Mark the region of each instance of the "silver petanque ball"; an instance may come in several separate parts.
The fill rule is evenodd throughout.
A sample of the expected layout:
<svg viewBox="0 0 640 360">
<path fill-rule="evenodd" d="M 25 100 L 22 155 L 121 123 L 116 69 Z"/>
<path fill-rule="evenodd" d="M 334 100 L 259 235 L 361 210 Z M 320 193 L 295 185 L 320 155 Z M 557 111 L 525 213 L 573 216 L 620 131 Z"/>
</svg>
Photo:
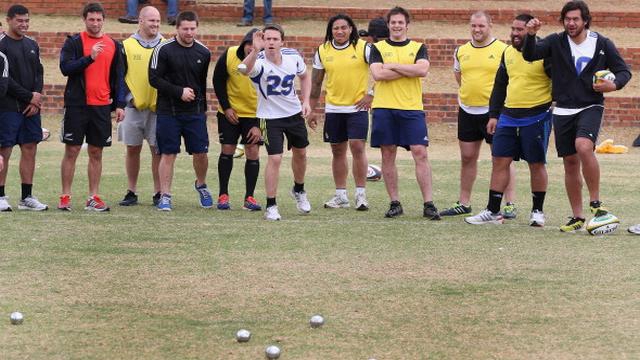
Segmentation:
<svg viewBox="0 0 640 360">
<path fill-rule="evenodd" d="M 236 340 L 239 342 L 247 342 L 250 340 L 251 336 L 251 332 L 247 330 L 243 329 L 241 329 L 236 332 Z"/>
<path fill-rule="evenodd" d="M 19 325 L 23 323 L 24 317 L 22 313 L 17 311 L 12 313 L 11 312 L 10 319 L 11 324 L 15 325 Z"/>
<path fill-rule="evenodd" d="M 311 327 L 313 328 L 317 328 L 322 326 L 324 323 L 324 317 L 321 315 L 315 315 L 311 317 L 309 322 Z"/>
<path fill-rule="evenodd" d="M 265 351 L 266 357 L 269 359 L 277 359 L 280 357 L 281 351 L 279 347 L 274 345 L 270 345 L 272 346 L 268 346 Z"/>
</svg>

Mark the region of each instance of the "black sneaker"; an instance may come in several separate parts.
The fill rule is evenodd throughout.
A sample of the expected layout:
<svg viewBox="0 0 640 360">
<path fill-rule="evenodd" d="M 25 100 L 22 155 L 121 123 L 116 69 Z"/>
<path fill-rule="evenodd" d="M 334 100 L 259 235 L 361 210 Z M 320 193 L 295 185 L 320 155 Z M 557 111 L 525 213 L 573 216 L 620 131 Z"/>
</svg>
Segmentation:
<svg viewBox="0 0 640 360">
<path fill-rule="evenodd" d="M 152 199 L 153 205 L 157 207 L 158 203 L 159 204 L 161 196 L 161 194 L 162 193 L 158 192 L 154 194 Z"/>
<path fill-rule="evenodd" d="M 385 217 L 388 218 L 393 218 L 399 216 L 403 214 L 403 209 L 400 202 L 398 201 L 392 201 L 390 204 L 390 209 L 385 213 Z"/>
<path fill-rule="evenodd" d="M 130 206 L 137 205 L 138 203 L 138 196 L 133 192 L 129 190 L 128 190 L 126 195 L 125 196 L 122 201 L 118 202 L 120 206 Z"/>
<path fill-rule="evenodd" d="M 469 214 L 473 211 L 472 210 L 470 206 L 465 206 L 458 201 L 450 208 L 446 209 L 439 213 L 440 216 L 453 216 L 460 215 Z"/>
<path fill-rule="evenodd" d="M 133 24 L 137 24 L 139 21 L 137 17 L 133 16 L 122 16 L 118 18 L 118 21 L 121 23 Z"/>
<path fill-rule="evenodd" d="M 640 135 L 633 141 L 632 146 L 635 147 L 640 147 Z"/>
<path fill-rule="evenodd" d="M 430 220 L 441 220 L 441 216 L 439 214 L 437 209 L 433 203 L 434 202 L 426 202 L 428 203 L 424 203 L 423 213 L 423 217 L 427 218 Z"/>
</svg>

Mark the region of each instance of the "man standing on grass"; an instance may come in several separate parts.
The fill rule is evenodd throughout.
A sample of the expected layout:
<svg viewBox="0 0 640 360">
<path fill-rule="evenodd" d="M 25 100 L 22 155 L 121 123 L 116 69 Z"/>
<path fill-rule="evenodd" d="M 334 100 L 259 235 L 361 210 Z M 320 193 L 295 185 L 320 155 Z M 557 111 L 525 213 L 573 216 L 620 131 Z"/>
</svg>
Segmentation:
<svg viewBox="0 0 640 360">
<path fill-rule="evenodd" d="M 440 216 L 452 216 L 470 214 L 472 210 L 470 205 L 472 189 L 477 175 L 477 166 L 482 140 L 491 145 L 492 135 L 487 132 L 487 124 L 489 120 L 489 101 L 495 77 L 503 52 L 507 45 L 493 37 L 491 33 L 492 22 L 490 16 L 486 12 L 478 11 L 471 16 L 470 21 L 472 39 L 456 49 L 454 57 L 454 75 L 459 86 L 458 136 L 461 162 L 460 175 L 460 189 L 458 201 L 451 207 L 442 211 Z M 506 190 L 507 205 L 504 210 L 504 217 L 509 218 L 515 218 L 515 208 L 511 201 L 513 200 L 515 171 L 512 171 L 513 177 L 509 176 L 510 183 Z"/>
<path fill-rule="evenodd" d="M 88 145 L 89 162 L 88 163 L 89 196 L 84 210 L 101 212 L 108 211 L 109 207 L 98 195 L 102 169 L 102 158 L 103 148 L 111 146 L 112 136 L 111 112 L 116 110 L 116 121 L 122 121 L 125 103 L 117 101 L 118 87 L 122 80 L 121 44 L 103 33 L 105 11 L 99 3 L 89 3 L 84 8 L 82 13 L 85 26 L 85 31 L 67 38 L 60 53 L 60 67 L 62 74 L 68 77 L 64 95 L 65 112 L 61 130 L 62 141 L 65 145 L 65 151 L 61 166 L 62 191 L 58 209 L 67 211 L 71 210 L 71 189 L 75 171 L 75 164 L 85 138 Z"/>
<path fill-rule="evenodd" d="M 304 182 L 307 162 L 306 148 L 309 144 L 307 131 L 304 118 L 310 115 L 311 111 L 309 101 L 311 86 L 311 77 L 307 72 L 304 60 L 296 50 L 282 47 L 284 42 L 284 30 L 275 23 L 253 34 L 253 51 L 248 54 L 242 64 L 246 69 L 244 70 L 254 83 L 258 93 L 257 117 L 261 119 L 261 126 L 268 155 L 268 160 L 265 172 L 265 189 L 267 197 L 265 220 L 277 221 L 281 219 L 276 200 L 280 166 L 282 161 L 284 137 L 287 136 L 288 148 L 292 150 L 292 167 L 294 179 L 294 186 L 290 193 L 296 201 L 298 211 L 304 215 L 312 211 L 304 186 Z M 302 105 L 296 93 L 294 81 L 297 75 L 301 81 Z"/>
<path fill-rule="evenodd" d="M 25 35 L 29 28 L 29 13 L 27 8 L 21 5 L 14 5 L 9 8 L 6 20 L 9 27 L 5 33 L 0 34 L 0 50 L 3 54 L 3 83 L 7 85 L 5 95 L 0 97 L 0 154 L 6 163 L 4 169 L 0 171 L 0 211 L 8 211 L 12 210 L 5 193 L 5 185 L 10 157 L 14 146 L 19 144 L 21 152 L 19 168 L 22 192 L 21 198 L 17 208 L 21 210 L 42 211 L 47 210 L 48 206 L 42 203 L 32 195 L 33 180 L 35 169 L 37 146 L 42 139 L 40 108 L 42 104 L 43 72 L 43 67 L 40 61 L 39 47 L 36 41 Z"/>
<path fill-rule="evenodd" d="M 348 148 L 353 156 L 353 174 L 355 182 L 355 202 L 356 210 L 365 211 L 369 209 L 365 191 L 368 164 L 366 152 L 366 141 L 368 133 L 369 117 L 368 111 L 372 101 L 372 92 L 367 91 L 369 77 L 368 60 L 371 46 L 359 38 L 356 25 L 348 15 L 339 14 L 329 19 L 324 43 L 318 47 L 313 63 L 311 101 L 311 109 L 315 108 L 321 93 L 323 80 L 326 74 L 327 79 L 325 101 L 325 119 L 323 133 L 324 141 L 331 144 L 332 156 L 332 171 L 335 187 L 335 195 L 324 204 L 324 208 L 349 208 L 350 203 L 347 193 L 348 160 L 347 153 Z M 309 125 L 314 130 L 317 125 L 316 115 L 311 115 Z"/>
<path fill-rule="evenodd" d="M 149 63 L 153 50 L 163 39 L 159 33 L 160 23 L 160 12 L 155 7 L 149 6 L 142 8 L 139 15 L 139 30 L 123 42 L 123 61 L 125 70 L 124 83 L 120 89 L 121 93 L 120 98 L 124 98 L 127 104 L 123 121 L 118 124 L 118 140 L 127 145 L 125 164 L 128 182 L 128 190 L 124 198 L 118 205 L 129 206 L 138 204 L 137 184 L 140 167 L 140 157 L 144 138 L 148 142 L 151 152 L 151 167 L 154 186 L 153 204 L 157 206 L 160 198 L 160 183 L 158 171 L 160 156 L 157 152 L 156 129 L 156 112 L 157 90 L 150 85 L 148 75 Z"/>
<path fill-rule="evenodd" d="M 190 11 L 180 12 L 176 20 L 176 36 L 172 39 L 162 43 L 155 48 L 149 67 L 149 83 L 158 90 L 157 109 L 157 123 L 156 132 L 158 148 L 161 158 L 159 166 L 160 184 L 162 194 L 157 209 L 163 211 L 172 211 L 172 197 L 171 188 L 175 161 L 180 150 L 181 138 L 184 139 L 186 151 L 191 154 L 196 178 L 194 186 L 199 195 L 200 207 L 211 208 L 213 204 L 212 196 L 206 184 L 206 176 L 208 168 L 208 154 L 209 140 L 206 119 L 206 80 L 211 54 L 207 47 L 195 39 L 199 22 L 196 14 Z"/>
<path fill-rule="evenodd" d="M 549 110 L 551 103 L 550 63 L 545 60 L 530 62 L 524 60 L 521 51 L 523 39 L 527 32 L 526 23 L 534 17 L 528 14 L 521 14 L 514 19 L 511 29 L 511 45 L 504 52 L 496 75 L 490 102 L 489 119 L 486 132 L 493 135 L 492 151 L 493 163 L 488 204 L 485 210 L 474 216 L 465 218 L 466 222 L 472 224 L 503 224 L 503 215 L 499 213 L 502 198 L 509 181 L 509 171 L 512 161 L 522 158 L 528 162 L 531 176 L 532 206 L 529 225 L 541 227 L 546 223 L 543 208 L 547 185 L 547 173 L 545 165 L 551 114 Z"/>
<path fill-rule="evenodd" d="M 228 186 L 233 166 L 234 156 L 239 138 L 242 137 L 246 158 L 244 170 L 246 188 L 243 209 L 251 211 L 261 211 L 261 207 L 254 198 L 254 193 L 260 168 L 259 157 L 259 147 L 262 143 L 258 117 L 256 117 L 257 99 L 256 91 L 250 79 L 238 71 L 238 66 L 252 50 L 253 34 L 259 29 L 253 29 L 247 33 L 239 46 L 233 46 L 229 48 L 221 55 L 216 64 L 213 79 L 213 85 L 219 104 L 217 116 L 218 122 L 219 141 L 222 145 L 218 162 L 219 192 L 217 207 L 220 211 L 230 209 Z"/>
<path fill-rule="evenodd" d="M 587 4 L 582 1 L 568 1 L 561 10 L 560 20 L 564 26 L 564 32 L 552 34 L 541 40 L 537 40 L 536 35 L 542 25 L 536 17 L 526 24 L 528 35 L 524 37 L 523 55 L 525 60 L 532 61 L 551 57 L 552 69 L 552 95 L 556 104 L 553 111 L 554 132 L 558 156 L 563 158 L 565 174 L 565 187 L 572 210 L 572 216 L 568 223 L 560 227 L 561 232 L 573 232 L 583 227 L 585 220 L 582 207 L 582 178 L 584 177 L 589 192 L 591 212 L 597 217 L 607 213 L 600 200 L 600 169 L 594 150 L 604 111 L 604 93 L 618 90 L 624 87 L 631 77 L 631 72 L 612 41 L 598 33 L 590 31 L 591 16 Z M 598 71 L 607 69 L 615 74 L 615 81 L 601 79 L 594 82 L 594 74 Z"/>
<path fill-rule="evenodd" d="M 385 213 L 385 217 L 392 218 L 402 215 L 403 211 L 399 198 L 398 175 L 395 161 L 398 145 L 410 151 L 414 160 L 416 177 L 423 200 L 423 216 L 431 220 L 439 220 L 440 216 L 432 200 L 432 175 L 427 153 L 428 135 L 423 103 L 421 78 L 427 75 L 429 67 L 427 49 L 425 45 L 408 39 L 407 35 L 410 16 L 406 10 L 400 7 L 395 7 L 388 12 L 386 19 L 390 32 L 390 38 L 376 43 L 371 50 L 370 69 L 376 83 L 373 104 L 371 147 L 380 147 L 382 156 L 382 170 L 386 189 L 391 201 L 389 210 Z"/>
</svg>

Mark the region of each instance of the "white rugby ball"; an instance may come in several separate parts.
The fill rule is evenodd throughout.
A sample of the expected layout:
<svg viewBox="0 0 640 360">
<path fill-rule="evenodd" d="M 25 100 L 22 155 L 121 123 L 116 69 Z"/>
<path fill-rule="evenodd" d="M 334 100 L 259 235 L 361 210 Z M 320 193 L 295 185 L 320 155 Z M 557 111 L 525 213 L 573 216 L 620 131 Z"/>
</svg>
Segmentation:
<svg viewBox="0 0 640 360">
<path fill-rule="evenodd" d="M 607 214 L 597 217 L 592 218 L 587 224 L 586 229 L 589 234 L 596 236 L 600 236 L 612 233 L 616 231 L 620 223 L 619 219 L 613 214 L 607 213 Z"/>
<path fill-rule="evenodd" d="M 243 157 L 245 153 L 244 146 L 243 144 L 238 144 L 234 153 L 233 157 L 235 158 L 239 158 Z"/>
<path fill-rule="evenodd" d="M 367 180 L 370 181 L 378 181 L 382 179 L 382 172 L 380 168 L 378 166 L 370 164 L 369 166 L 368 164 L 367 175 Z"/>
<path fill-rule="evenodd" d="M 596 72 L 595 71 L 593 78 L 593 82 L 596 83 L 601 80 L 605 80 L 614 81 L 616 78 L 615 74 L 608 70 L 601 70 Z"/>
</svg>

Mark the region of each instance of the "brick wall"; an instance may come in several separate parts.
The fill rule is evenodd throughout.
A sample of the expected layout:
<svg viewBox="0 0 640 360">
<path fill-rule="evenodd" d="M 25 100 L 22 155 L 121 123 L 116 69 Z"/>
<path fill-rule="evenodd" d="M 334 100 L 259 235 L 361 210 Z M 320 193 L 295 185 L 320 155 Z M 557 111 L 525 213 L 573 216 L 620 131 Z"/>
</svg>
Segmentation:
<svg viewBox="0 0 640 360">
<path fill-rule="evenodd" d="M 627 127 L 634 126 L 640 126 L 640 99 L 631 97 L 609 97 L 606 101 L 606 108 L 603 125 L 608 126 L 623 126 Z M 458 108 L 457 97 L 456 93 L 428 93 L 423 96 L 424 107 L 427 113 L 428 121 L 432 123 L 440 122 L 453 123 L 457 122 L 457 112 Z M 46 84 L 44 90 L 44 100 L 42 110 L 44 114 L 61 114 L 63 110 L 63 103 L 64 85 L 56 85 Z M 207 92 L 209 103 L 209 113 L 214 114 L 217 110 L 217 101 L 211 87 Z M 320 99 L 318 106 L 314 111 L 317 112 L 322 112 L 324 100 Z"/>
<path fill-rule="evenodd" d="M 277 6 L 277 0 L 273 10 L 275 18 L 298 19 L 327 19 L 339 12 L 347 13 L 355 19 L 364 20 L 384 15 L 388 8 L 374 8 L 368 9 L 343 7 L 339 9 L 307 6 Z M 209 4 L 197 5 L 197 0 L 179 0 L 179 10 L 195 10 L 202 19 L 214 19 L 236 21 L 242 16 L 242 4 L 233 5 L 221 4 Z M 78 15 L 86 1 L 80 0 L 24 0 L 20 2 L 29 8 L 34 14 Z M 414 20 L 426 20 L 447 21 L 457 23 L 467 22 L 472 10 L 458 9 L 438 9 L 420 8 L 410 10 Z M 594 26 L 603 26 L 640 27 L 640 12 L 627 12 L 601 11 L 592 13 Z M 498 9 L 489 11 L 496 23 L 509 23 L 518 12 L 527 11 L 536 16 L 546 23 L 554 23 L 558 21 L 560 7 L 552 10 L 532 10 L 524 7 L 519 9 Z M 101 0 L 109 17 L 116 17 L 125 13 L 125 0 Z M 165 12 L 166 6 L 162 0 L 150 0 L 151 4 L 158 7 L 163 14 Z M 256 6 L 256 18 L 261 18 L 262 7 Z"/>
</svg>

